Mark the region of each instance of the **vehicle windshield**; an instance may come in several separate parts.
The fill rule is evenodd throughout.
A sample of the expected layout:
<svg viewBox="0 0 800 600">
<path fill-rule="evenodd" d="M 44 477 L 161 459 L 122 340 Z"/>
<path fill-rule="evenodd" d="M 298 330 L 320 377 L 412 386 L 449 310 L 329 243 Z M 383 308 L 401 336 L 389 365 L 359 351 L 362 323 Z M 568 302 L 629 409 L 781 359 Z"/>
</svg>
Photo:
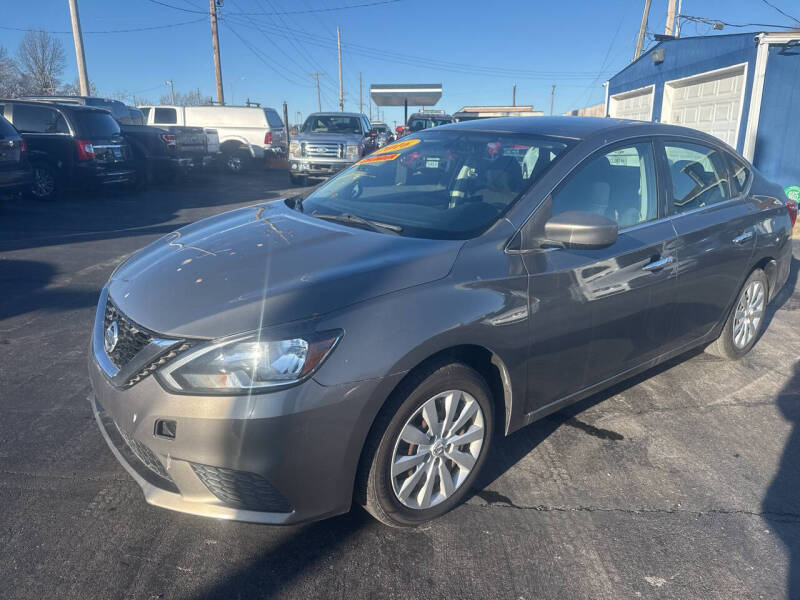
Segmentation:
<svg viewBox="0 0 800 600">
<path fill-rule="evenodd" d="M 518 199 L 559 157 L 568 146 L 562 139 L 458 130 L 432 130 L 411 138 L 406 137 L 371 154 L 324 184 L 301 202 L 303 212 L 310 215 L 353 216 L 390 226 L 402 235 L 435 239 L 467 239 L 482 233 L 509 209 Z"/>
<path fill-rule="evenodd" d="M 438 126 L 452 123 L 452 119 L 444 118 L 412 118 L 409 122 L 408 126 L 411 132 L 415 132 Z"/>
<path fill-rule="evenodd" d="M 347 134 L 362 134 L 362 130 L 359 118 L 355 117 L 332 115 L 310 115 L 304 123 L 302 130 L 303 133 L 324 133 Z"/>
<path fill-rule="evenodd" d="M 120 129 L 118 124 L 110 114 L 104 111 L 87 110 L 85 111 L 76 111 L 75 119 L 78 123 L 81 134 L 89 138 L 107 138 L 114 137 L 120 134 Z"/>
<path fill-rule="evenodd" d="M 387 125 L 380 123 L 373 123 L 372 125 L 375 130 L 381 132 L 388 132 L 389 129 L 388 129 Z"/>
</svg>

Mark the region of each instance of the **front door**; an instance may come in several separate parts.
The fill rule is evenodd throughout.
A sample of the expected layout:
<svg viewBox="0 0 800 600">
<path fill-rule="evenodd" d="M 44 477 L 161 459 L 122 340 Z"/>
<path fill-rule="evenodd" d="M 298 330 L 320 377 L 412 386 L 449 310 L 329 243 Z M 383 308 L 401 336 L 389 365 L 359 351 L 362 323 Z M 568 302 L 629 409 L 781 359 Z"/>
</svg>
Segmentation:
<svg viewBox="0 0 800 600">
<path fill-rule="evenodd" d="M 553 214 L 577 210 L 595 212 L 617 221 L 620 231 L 616 243 L 607 248 L 588 250 L 561 248 L 535 250 L 524 255 L 529 275 L 531 348 L 528 366 L 528 413 L 535 411 L 637 366 L 658 355 L 670 333 L 675 276 L 675 234 L 671 224 L 661 217 L 659 197 L 663 196 L 657 183 L 654 148 L 649 140 L 603 150 L 580 165 L 539 209 Z M 536 221 L 544 221 L 538 213 Z"/>
<path fill-rule="evenodd" d="M 736 195 L 732 195 L 726 163 L 721 152 L 711 146 L 665 139 L 663 143 L 670 179 L 668 204 L 673 215 L 672 221 L 678 236 L 678 277 L 676 289 L 676 310 L 673 334 L 677 345 L 687 345 L 711 332 L 714 327 L 724 319 L 747 274 L 749 260 L 755 246 L 754 215 L 757 211 L 745 191 Z"/>
</svg>

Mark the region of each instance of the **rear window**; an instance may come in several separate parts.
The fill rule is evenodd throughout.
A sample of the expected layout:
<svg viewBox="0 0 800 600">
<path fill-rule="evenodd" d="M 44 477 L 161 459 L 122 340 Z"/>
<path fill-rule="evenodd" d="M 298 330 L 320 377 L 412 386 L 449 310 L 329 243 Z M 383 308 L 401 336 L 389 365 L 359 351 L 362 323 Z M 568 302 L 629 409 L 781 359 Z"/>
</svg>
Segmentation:
<svg viewBox="0 0 800 600">
<path fill-rule="evenodd" d="M 269 126 L 272 128 L 283 128 L 283 122 L 277 112 L 273 110 L 265 110 L 265 112 Z"/>
<path fill-rule="evenodd" d="M 13 112 L 13 123 L 18 131 L 25 133 L 69 133 L 69 129 L 63 115 L 54 109 L 46 106 L 39 106 L 20 104 L 15 104 Z"/>
<path fill-rule="evenodd" d="M 126 117 L 118 119 L 121 124 L 134 125 L 145 125 L 145 119 L 144 114 L 140 110 L 132 108 L 128 108 L 128 114 Z"/>
<path fill-rule="evenodd" d="M 727 154 L 731 170 L 732 184 L 735 194 L 743 194 L 746 190 L 748 180 L 750 176 L 750 172 L 749 168 L 731 154 Z"/>
<path fill-rule="evenodd" d="M 119 120 L 128 118 L 128 113 L 127 108 L 123 103 L 119 101 L 100 98 L 89 98 L 86 102 L 88 105 L 95 106 L 109 110 L 115 119 Z"/>
<path fill-rule="evenodd" d="M 172 108 L 154 108 L 154 123 L 161 124 L 173 124 L 177 123 L 177 114 L 176 109 Z"/>
<path fill-rule="evenodd" d="M 4 117 L 0 116 L 0 137 L 17 137 L 17 133 L 13 127 Z M 2 106 L 0 106 L 0 115 L 2 112 Z"/>
<path fill-rule="evenodd" d="M 144 107 L 140 109 L 143 115 L 145 122 L 148 120 L 150 111 L 150 107 Z"/>
<path fill-rule="evenodd" d="M 97 111 L 85 111 L 77 111 L 75 115 L 75 120 L 77 123 L 80 131 L 80 135 L 90 138 L 104 138 L 116 136 L 121 132 L 119 126 L 110 113 Z"/>
</svg>

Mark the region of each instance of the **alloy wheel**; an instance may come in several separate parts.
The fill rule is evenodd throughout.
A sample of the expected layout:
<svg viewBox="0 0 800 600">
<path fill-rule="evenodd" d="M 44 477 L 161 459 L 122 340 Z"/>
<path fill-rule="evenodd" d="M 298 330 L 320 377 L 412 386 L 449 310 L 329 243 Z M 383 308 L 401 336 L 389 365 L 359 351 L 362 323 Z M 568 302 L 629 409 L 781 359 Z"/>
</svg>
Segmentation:
<svg viewBox="0 0 800 600">
<path fill-rule="evenodd" d="M 732 335 L 734 344 L 739 349 L 746 347 L 756 336 L 764 314 L 765 304 L 765 289 L 763 283 L 758 280 L 754 280 L 745 288 L 739 298 L 734 316 Z"/>
<path fill-rule="evenodd" d="M 228 169 L 232 172 L 237 173 L 241 172 L 243 168 L 243 161 L 241 157 L 235 154 L 231 154 L 227 160 L 227 165 Z"/>
<path fill-rule="evenodd" d="M 464 483 L 478 460 L 486 436 L 484 415 L 479 403 L 471 394 L 461 390 L 450 390 L 435 395 L 418 408 L 404 425 L 394 446 L 391 468 L 392 487 L 396 497 L 404 506 L 414 509 L 426 509 L 441 503 L 449 497 Z"/>
<path fill-rule="evenodd" d="M 56 186 L 55 178 L 49 169 L 40 167 L 35 167 L 33 171 L 33 181 L 31 189 L 33 195 L 39 198 L 46 198 L 51 196 L 55 192 Z"/>
</svg>

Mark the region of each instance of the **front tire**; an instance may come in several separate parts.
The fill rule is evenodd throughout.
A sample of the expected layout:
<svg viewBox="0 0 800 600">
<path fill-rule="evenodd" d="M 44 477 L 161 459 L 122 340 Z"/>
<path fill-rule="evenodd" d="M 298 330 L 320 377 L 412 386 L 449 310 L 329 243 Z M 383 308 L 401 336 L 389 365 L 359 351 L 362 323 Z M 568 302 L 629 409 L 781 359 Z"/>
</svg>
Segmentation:
<svg viewBox="0 0 800 600">
<path fill-rule="evenodd" d="M 398 388 L 378 417 L 365 447 L 359 473 L 356 496 L 368 512 L 381 522 L 394 527 L 415 526 L 441 516 L 460 503 L 484 464 L 492 439 L 494 424 L 491 397 L 487 384 L 478 372 L 462 363 L 437 364 L 412 376 Z"/>
<path fill-rule="evenodd" d="M 738 360 L 750 351 L 758 340 L 762 332 L 768 297 L 768 280 L 763 270 L 757 268 L 750 275 L 743 286 L 719 337 L 707 349 L 708 353 L 730 360 Z"/>
</svg>

